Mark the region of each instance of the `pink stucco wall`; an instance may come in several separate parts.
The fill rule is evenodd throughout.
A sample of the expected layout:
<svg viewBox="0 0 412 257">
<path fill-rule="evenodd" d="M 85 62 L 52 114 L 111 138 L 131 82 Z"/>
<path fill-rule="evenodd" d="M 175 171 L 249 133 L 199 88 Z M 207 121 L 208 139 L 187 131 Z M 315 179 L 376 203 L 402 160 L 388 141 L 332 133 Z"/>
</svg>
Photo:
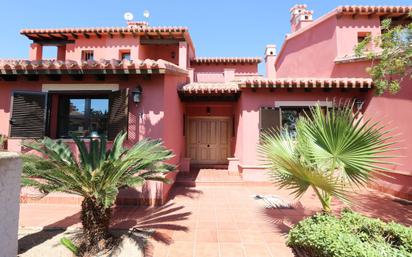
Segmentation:
<svg viewBox="0 0 412 257">
<path fill-rule="evenodd" d="M 275 66 L 276 68 L 278 77 L 331 77 L 334 65 L 333 61 L 337 55 L 337 45 L 336 41 L 337 35 L 336 31 L 337 23 L 336 17 L 332 16 L 325 20 L 324 20 L 309 30 L 302 32 L 299 31 L 287 38 L 278 55 Z"/>
<path fill-rule="evenodd" d="M 258 64 L 193 64 L 192 62 L 191 68 L 194 69 L 194 82 L 225 82 L 230 81 L 235 79 L 235 76 L 243 76 L 250 75 L 254 76 L 258 74 Z"/>
<path fill-rule="evenodd" d="M 246 166 L 260 171 L 261 173 L 262 167 L 261 168 L 262 163 L 258 155 L 257 148 L 259 141 L 259 109 L 262 107 L 274 107 L 277 101 L 331 101 L 339 99 L 345 99 L 362 98 L 366 97 L 366 93 L 361 92 L 357 90 L 349 90 L 346 92 L 342 92 L 337 89 L 327 92 L 320 90 L 314 90 L 311 92 L 305 92 L 302 90 L 296 90 L 289 92 L 286 90 L 278 90 L 271 92 L 266 89 L 262 89 L 255 92 L 251 90 L 244 90 L 238 103 L 239 118 L 237 142 L 235 153 L 235 157 L 239 158 L 241 166 Z"/>
<path fill-rule="evenodd" d="M 183 83 L 188 79 L 184 76 L 153 75 L 148 78 L 143 78 L 140 76 L 132 77 L 127 81 L 122 81 L 115 77 L 108 76 L 105 81 L 99 83 L 112 83 L 119 84 L 119 89 L 129 88 L 131 91 L 139 84 L 142 88 L 142 98 L 141 103 L 135 104 L 129 97 L 129 113 L 128 138 L 126 145 L 131 146 L 144 138 L 160 139 L 164 141 L 165 146 L 173 151 L 175 156 L 170 162 L 178 166 L 183 155 L 184 146 L 182 134 L 183 128 L 183 106 L 177 94 L 177 86 Z M 0 134 L 9 134 L 9 126 L 11 98 L 12 92 L 17 90 L 26 91 L 41 91 L 42 83 L 52 83 L 47 80 L 42 80 L 35 82 L 30 82 L 21 78 L 14 82 L 8 82 L 0 81 L 0 125 Z M 170 188 L 170 185 L 163 185 L 160 183 L 150 183 L 144 187 L 144 195 L 149 199 L 161 198 L 165 199 Z M 67 84 L 97 84 L 93 76 L 85 76 L 84 81 L 73 81 L 68 77 L 62 76 L 62 80 L 58 83 Z M 56 136 L 55 130 L 57 126 L 56 117 L 56 113 L 57 101 L 54 101 L 52 113 L 54 117 L 51 122 L 52 136 Z M 12 149 L 11 150 L 19 151 L 19 144 L 20 140 L 10 140 Z M 168 177 L 173 180 L 176 174 L 169 174 Z M 73 147 L 73 151 L 77 152 L 77 148 Z M 93 90 L 92 85 L 87 90 Z M 71 145 L 74 143 L 67 142 Z M 54 80 L 53 84 L 57 84 Z"/>
<path fill-rule="evenodd" d="M 368 61 L 360 61 L 345 63 L 335 63 L 335 59 L 354 55 L 354 49 L 358 40 L 358 33 L 369 33 L 373 36 L 378 36 L 381 32 L 379 16 L 338 16 L 329 14 L 315 22 L 309 29 L 304 29 L 296 35 L 285 41 L 276 63 L 277 72 L 279 77 L 333 77 L 370 78 L 365 69 L 372 64 Z M 395 128 L 397 132 L 401 133 L 401 141 L 398 146 L 402 148 L 396 154 L 405 157 L 392 160 L 400 164 L 392 167 L 396 172 L 390 174 L 391 178 L 380 177 L 379 185 L 392 193 L 400 192 L 402 197 L 412 198 L 412 164 L 410 160 L 412 149 L 408 146 L 412 145 L 412 138 L 410 131 L 412 117 L 407 110 L 412 108 L 412 96 L 411 81 L 403 81 L 401 92 L 395 95 L 386 94 L 377 98 L 372 91 L 366 96 L 365 115 L 369 118 L 378 119 L 391 128 Z M 377 50 L 373 45 L 371 49 Z"/>
<path fill-rule="evenodd" d="M 82 51 L 87 50 L 92 50 L 94 54 L 94 60 L 106 59 L 109 60 L 114 59 L 118 60 L 121 59 L 121 53 L 126 52 L 130 52 L 131 58 L 133 60 L 138 60 L 151 59 L 156 60 L 161 59 L 179 65 L 179 55 L 183 53 L 186 54 L 184 58 L 188 60 L 190 55 L 193 55 L 193 50 L 189 44 L 188 51 L 179 51 L 179 43 L 166 45 L 150 44 L 140 44 L 140 37 L 134 37 L 130 36 L 120 37 L 116 36 L 112 38 L 108 36 L 104 35 L 100 38 L 90 34 L 90 38 L 85 38 L 81 37 L 75 40 L 74 43 L 67 44 L 65 48 L 59 47 L 61 48 L 56 47 L 56 55 L 53 59 L 81 61 L 82 59 Z M 42 47 L 37 44 L 31 44 L 29 48 L 29 59 L 34 60 L 40 60 L 42 56 Z"/>
<path fill-rule="evenodd" d="M 160 59 L 165 60 L 178 65 L 179 63 L 179 46 L 177 45 L 142 45 L 141 44 L 140 49 L 139 59 L 143 60 L 146 59 L 151 59 L 156 60 Z"/>
<path fill-rule="evenodd" d="M 183 134 L 184 128 L 183 112 L 184 108 L 183 104 L 179 98 L 177 88 L 183 83 L 187 82 L 187 78 L 183 76 L 175 76 L 169 75 L 165 77 L 163 92 L 163 99 L 162 99 L 164 106 L 164 116 L 162 136 L 166 147 L 174 152 L 175 157 L 170 162 L 173 164 L 178 166 L 178 170 L 180 170 L 179 166 L 184 156 L 185 147 Z M 166 199 L 172 185 L 170 184 L 163 184 L 162 195 L 163 193 L 163 199 Z M 166 177 L 172 180 L 176 178 L 176 173 L 171 173 Z"/>
<path fill-rule="evenodd" d="M 117 37 L 111 38 L 107 36 L 102 36 L 102 38 L 91 36 L 89 39 L 85 38 L 80 38 L 76 40 L 74 44 L 67 44 L 66 49 L 66 59 L 71 60 L 80 61 L 82 57 L 82 50 L 94 50 L 94 60 L 105 59 L 120 59 L 120 50 L 130 50 L 131 55 L 132 59 L 138 60 L 139 55 L 139 51 L 140 43 L 138 38 L 128 37 L 123 38 Z"/>
<path fill-rule="evenodd" d="M 412 164 L 411 160 L 412 154 L 412 136 L 411 132 L 412 120 L 412 113 L 408 110 L 412 109 L 412 80 L 407 80 L 402 85 L 401 91 L 395 95 L 385 94 L 382 96 L 370 96 L 365 113 L 369 117 L 378 120 L 389 129 L 393 129 L 395 134 L 397 134 L 396 140 L 399 141 L 396 146 L 401 149 L 391 154 L 399 156 L 399 158 L 394 158 L 391 160 L 398 164 L 389 167 L 395 171 L 387 174 L 392 177 L 381 177 L 382 184 L 386 190 L 391 190 L 402 193 L 399 196 L 412 199 Z"/>
<path fill-rule="evenodd" d="M 374 37 L 381 35 L 380 21 L 379 17 L 375 16 L 370 17 L 366 16 L 355 16 L 355 19 L 351 16 L 342 16 L 337 19 L 337 26 L 336 30 L 337 34 L 336 40 L 337 44 L 337 56 L 342 57 L 348 55 L 353 55 L 353 51 L 354 47 L 358 44 L 358 33 L 370 33 Z M 371 44 L 372 47 L 375 44 Z M 374 50 L 374 47 L 370 48 Z"/>
</svg>

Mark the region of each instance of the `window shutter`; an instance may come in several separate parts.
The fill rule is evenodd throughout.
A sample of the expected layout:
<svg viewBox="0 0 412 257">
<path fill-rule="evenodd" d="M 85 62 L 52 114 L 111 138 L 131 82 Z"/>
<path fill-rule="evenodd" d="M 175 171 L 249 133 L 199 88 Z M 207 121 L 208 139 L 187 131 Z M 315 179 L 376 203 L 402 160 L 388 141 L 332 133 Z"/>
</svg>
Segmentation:
<svg viewBox="0 0 412 257">
<path fill-rule="evenodd" d="M 259 128 L 261 133 L 269 131 L 270 129 L 274 130 L 272 129 L 278 130 L 281 126 L 280 108 L 270 107 L 261 107 L 260 110 L 260 115 Z"/>
<path fill-rule="evenodd" d="M 123 90 L 112 92 L 109 98 L 109 110 L 108 133 L 108 139 L 113 141 L 119 132 L 123 131 L 127 132 L 128 126 L 128 89 L 123 89 Z"/>
<path fill-rule="evenodd" d="M 44 137 L 45 133 L 46 115 L 46 93 L 30 92 L 13 92 L 13 100 L 12 113 L 10 121 L 10 137 L 25 138 L 40 138 Z"/>
</svg>

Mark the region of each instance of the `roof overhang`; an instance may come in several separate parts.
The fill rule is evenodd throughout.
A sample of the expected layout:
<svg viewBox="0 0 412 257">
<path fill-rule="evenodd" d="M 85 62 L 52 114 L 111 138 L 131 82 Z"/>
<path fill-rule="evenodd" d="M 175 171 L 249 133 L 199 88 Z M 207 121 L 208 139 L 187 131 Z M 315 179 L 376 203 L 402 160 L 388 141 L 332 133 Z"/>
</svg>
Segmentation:
<svg viewBox="0 0 412 257">
<path fill-rule="evenodd" d="M 218 83 L 210 83 L 195 82 L 183 85 L 178 89 L 179 97 L 184 101 L 235 101 L 239 98 L 240 90 L 238 84 L 234 82 Z"/>
<path fill-rule="evenodd" d="M 400 16 L 407 17 L 412 10 L 412 6 L 367 6 L 353 5 L 348 6 L 341 6 L 337 7 L 334 11 L 336 12 L 338 16 L 345 15 L 365 15 L 369 16 L 374 15 L 387 18 L 398 17 L 402 17 Z"/>
<path fill-rule="evenodd" d="M 117 60 L 105 60 L 81 62 L 71 61 L 41 60 L 43 61 L 15 60 L 0 60 L 0 75 L 51 75 L 55 74 L 59 75 L 70 74 L 104 74 L 108 75 L 125 74 L 175 74 L 188 75 L 188 71 L 172 63 L 161 60 L 154 61 L 154 60 L 147 59 L 142 61 L 131 61 L 125 60 L 121 61 Z"/>
<path fill-rule="evenodd" d="M 70 42 L 81 37 L 84 38 L 101 38 L 105 36 L 112 38 L 115 36 L 123 37 L 132 37 L 136 38 L 139 37 L 147 43 L 151 40 L 164 41 L 169 43 L 175 43 L 179 41 L 186 41 L 194 50 L 195 48 L 187 27 L 159 27 L 144 26 L 140 27 L 112 27 L 90 28 L 71 28 L 49 29 L 22 29 L 19 33 L 36 42 L 43 44 L 50 44 L 50 42 L 55 42 L 55 44 L 60 44 L 64 42 Z"/>
<path fill-rule="evenodd" d="M 190 63 L 199 65 L 200 64 L 257 64 L 261 63 L 262 59 L 259 57 L 198 57 L 190 61 L 192 62 Z"/>
<path fill-rule="evenodd" d="M 268 79 L 254 79 L 246 80 L 239 82 L 240 89 L 250 88 L 254 89 L 265 88 L 286 88 L 284 89 L 295 88 L 311 89 L 318 88 L 324 89 L 331 88 L 336 88 L 351 89 L 349 88 L 369 89 L 373 87 L 373 83 L 372 79 L 364 78 L 281 78 L 272 80 Z"/>
</svg>

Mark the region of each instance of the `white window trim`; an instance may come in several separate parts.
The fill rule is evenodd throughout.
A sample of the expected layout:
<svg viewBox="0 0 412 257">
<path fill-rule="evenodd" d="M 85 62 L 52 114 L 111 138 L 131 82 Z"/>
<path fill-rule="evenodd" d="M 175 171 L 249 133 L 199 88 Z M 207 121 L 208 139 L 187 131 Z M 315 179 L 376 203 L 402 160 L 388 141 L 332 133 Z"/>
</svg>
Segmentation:
<svg viewBox="0 0 412 257">
<path fill-rule="evenodd" d="M 318 104 L 323 107 L 331 107 L 333 106 L 333 102 L 331 101 L 275 101 L 275 107 L 279 108 L 280 107 L 303 107 L 314 106 Z"/>
<path fill-rule="evenodd" d="M 115 91 L 119 90 L 119 84 L 42 84 L 42 92 L 55 91 L 89 91 L 93 90 L 100 91 Z"/>
</svg>

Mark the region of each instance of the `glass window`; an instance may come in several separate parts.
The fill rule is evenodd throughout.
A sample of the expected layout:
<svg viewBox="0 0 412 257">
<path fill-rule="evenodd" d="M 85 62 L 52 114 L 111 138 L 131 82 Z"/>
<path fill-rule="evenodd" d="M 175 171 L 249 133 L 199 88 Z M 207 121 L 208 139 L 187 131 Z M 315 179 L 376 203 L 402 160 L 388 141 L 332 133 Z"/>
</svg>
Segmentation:
<svg viewBox="0 0 412 257">
<path fill-rule="evenodd" d="M 122 60 L 131 60 L 131 55 L 129 51 L 125 52 L 121 52 L 121 57 L 120 55 L 121 59 Z"/>
<path fill-rule="evenodd" d="M 72 133 L 77 135 L 78 136 L 84 136 L 84 132 L 86 128 L 86 118 L 85 114 L 86 106 L 86 99 L 69 99 L 69 119 L 68 124 L 69 122 L 68 134 Z"/>
<path fill-rule="evenodd" d="M 91 50 L 86 50 L 82 51 L 82 60 L 85 61 L 93 61 L 94 59 L 94 52 Z"/>
<path fill-rule="evenodd" d="M 94 137 L 103 135 L 107 135 L 107 131 L 109 107 L 109 100 L 107 96 L 95 97 L 62 96 L 59 100 L 59 137 L 69 137 L 72 133 L 80 137 Z"/>
<path fill-rule="evenodd" d="M 281 124 L 282 126 L 291 136 L 296 137 L 296 127 L 298 119 L 306 113 L 309 114 L 311 110 L 307 107 L 284 107 L 286 108 L 281 108 Z"/>
</svg>

